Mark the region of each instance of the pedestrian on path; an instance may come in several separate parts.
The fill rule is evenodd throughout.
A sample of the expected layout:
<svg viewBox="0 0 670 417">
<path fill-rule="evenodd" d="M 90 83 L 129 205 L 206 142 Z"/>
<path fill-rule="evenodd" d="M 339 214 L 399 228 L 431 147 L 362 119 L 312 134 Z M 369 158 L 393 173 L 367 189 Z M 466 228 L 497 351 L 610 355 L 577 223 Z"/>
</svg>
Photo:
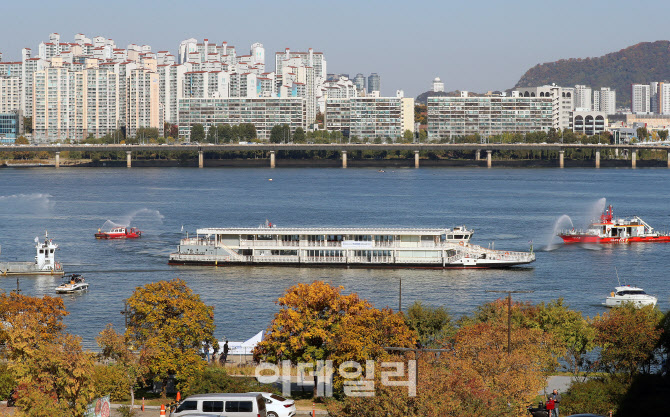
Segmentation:
<svg viewBox="0 0 670 417">
<path fill-rule="evenodd" d="M 559 417 L 559 404 L 561 400 L 561 396 L 555 388 L 552 393 L 548 396 L 554 401 L 554 405 L 553 412 L 549 417 Z"/>
</svg>

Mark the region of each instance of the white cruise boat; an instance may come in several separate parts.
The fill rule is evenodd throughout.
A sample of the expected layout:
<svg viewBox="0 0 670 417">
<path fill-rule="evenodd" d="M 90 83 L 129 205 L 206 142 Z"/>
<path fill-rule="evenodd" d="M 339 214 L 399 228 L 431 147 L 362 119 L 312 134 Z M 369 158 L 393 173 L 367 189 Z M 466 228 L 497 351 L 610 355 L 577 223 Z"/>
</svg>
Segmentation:
<svg viewBox="0 0 670 417">
<path fill-rule="evenodd" d="M 62 284 L 57 287 L 55 291 L 59 294 L 66 294 L 79 292 L 88 290 L 89 285 L 80 274 L 73 274 L 72 275 L 64 276 L 64 280 Z"/>
<path fill-rule="evenodd" d="M 496 250 L 471 244 L 470 239 L 475 232 L 464 227 L 427 229 L 418 228 L 281 228 L 267 223 L 255 228 L 198 228 L 196 237 L 182 239 L 176 252 L 169 255 L 169 265 L 210 265 L 215 266 L 250 265 L 302 266 L 378 268 L 501 268 L 531 263 L 536 260 L 533 251 L 527 252 Z"/>
<path fill-rule="evenodd" d="M 646 293 L 642 288 L 628 285 L 624 286 L 619 286 L 615 287 L 615 291 L 611 293 L 609 297 L 606 298 L 605 307 L 616 307 L 624 305 L 626 303 L 633 303 L 635 307 L 641 307 L 649 305 L 655 306 L 657 302 L 657 298 Z"/>
</svg>

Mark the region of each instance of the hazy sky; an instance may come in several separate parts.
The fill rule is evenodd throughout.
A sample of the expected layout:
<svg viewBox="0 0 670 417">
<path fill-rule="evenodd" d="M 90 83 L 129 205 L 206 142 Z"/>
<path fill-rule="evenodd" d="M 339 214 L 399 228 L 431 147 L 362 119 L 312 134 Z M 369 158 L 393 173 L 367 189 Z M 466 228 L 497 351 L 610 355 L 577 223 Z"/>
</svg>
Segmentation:
<svg viewBox="0 0 670 417">
<path fill-rule="evenodd" d="M 124 0 L 104 1 L 64 0 L 58 1 L 7 1 L 1 8 L 0 47 L 6 61 L 19 59 L 21 47 L 31 47 L 36 54 L 38 44 L 52 32 L 60 32 L 62 41 L 71 42 L 75 33 L 84 33 L 90 38 L 99 35 L 111 38 L 122 48 L 131 43 L 151 45 L 153 51 L 168 50 L 176 55 L 179 41 L 192 37 L 236 46 L 238 54 L 246 54 L 254 41 L 265 45 L 267 69 L 274 70 L 274 53 L 288 47 L 295 50 L 305 50 L 310 47 L 325 54 L 329 72 L 356 74 L 376 72 L 381 76 L 382 94 L 389 95 L 402 88 L 411 97 L 429 89 L 434 76 L 440 76 L 448 91 L 457 89 L 481 92 L 511 88 L 527 69 L 537 64 L 564 58 L 598 56 L 641 42 L 669 39 L 670 2 L 644 0 L 635 2 L 614 0 L 515 1 L 510 0 L 448 1 L 347 0 L 219 1 L 212 0 L 164 1 Z"/>
</svg>

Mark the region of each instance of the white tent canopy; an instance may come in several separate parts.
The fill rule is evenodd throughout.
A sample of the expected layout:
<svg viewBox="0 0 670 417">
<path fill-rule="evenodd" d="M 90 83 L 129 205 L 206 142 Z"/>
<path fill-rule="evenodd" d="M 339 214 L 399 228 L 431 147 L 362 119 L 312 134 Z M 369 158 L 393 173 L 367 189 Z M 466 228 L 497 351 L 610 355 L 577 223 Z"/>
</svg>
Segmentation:
<svg viewBox="0 0 670 417">
<path fill-rule="evenodd" d="M 259 342 L 263 340 L 265 331 L 263 330 L 258 333 L 249 339 L 243 342 L 239 342 L 231 341 L 228 342 L 229 351 L 228 355 L 247 355 L 252 354 L 253 350 Z M 222 353 L 223 351 L 224 342 L 219 342 L 219 353 Z"/>
</svg>

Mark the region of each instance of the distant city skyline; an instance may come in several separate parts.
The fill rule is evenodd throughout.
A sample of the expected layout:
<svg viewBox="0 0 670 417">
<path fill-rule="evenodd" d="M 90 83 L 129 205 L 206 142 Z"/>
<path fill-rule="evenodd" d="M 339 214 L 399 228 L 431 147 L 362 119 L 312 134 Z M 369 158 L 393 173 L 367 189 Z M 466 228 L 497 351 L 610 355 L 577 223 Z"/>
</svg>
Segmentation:
<svg viewBox="0 0 670 417">
<path fill-rule="evenodd" d="M 616 30 L 617 24 L 627 22 L 632 9 L 663 11 L 668 7 L 660 1 L 641 1 L 634 5 L 617 0 L 584 2 L 569 0 L 556 5 L 530 1 L 500 2 L 485 0 L 477 5 L 431 1 L 389 4 L 378 0 L 363 3 L 344 0 L 336 5 L 294 0 L 280 4 L 267 2 L 229 4 L 205 0 L 176 4 L 154 1 L 133 2 L 122 0 L 115 2 L 113 8 L 95 8 L 79 0 L 34 5 L 15 1 L 3 6 L 3 15 L 16 17 L 4 20 L 0 36 L 0 49 L 4 61 L 19 60 L 21 48 L 27 47 L 35 50 L 48 33 L 56 32 L 69 41 L 80 31 L 90 37 L 100 35 L 113 39 L 121 48 L 131 43 L 151 45 L 153 52 L 167 50 L 176 55 L 180 41 L 190 38 L 225 41 L 244 52 L 256 41 L 265 45 L 267 57 L 288 47 L 294 50 L 306 50 L 311 47 L 328 55 L 329 73 L 365 74 L 378 73 L 382 79 L 382 95 L 391 95 L 401 88 L 410 97 L 430 89 L 434 78 L 441 77 L 447 92 L 458 89 L 479 92 L 512 88 L 525 71 L 537 64 L 561 59 L 593 57 L 616 51 L 637 43 L 667 39 L 666 13 L 645 13 L 645 24 L 635 26 L 635 30 Z M 595 31 L 579 16 L 598 16 L 594 23 L 603 22 L 602 30 Z"/>
</svg>

